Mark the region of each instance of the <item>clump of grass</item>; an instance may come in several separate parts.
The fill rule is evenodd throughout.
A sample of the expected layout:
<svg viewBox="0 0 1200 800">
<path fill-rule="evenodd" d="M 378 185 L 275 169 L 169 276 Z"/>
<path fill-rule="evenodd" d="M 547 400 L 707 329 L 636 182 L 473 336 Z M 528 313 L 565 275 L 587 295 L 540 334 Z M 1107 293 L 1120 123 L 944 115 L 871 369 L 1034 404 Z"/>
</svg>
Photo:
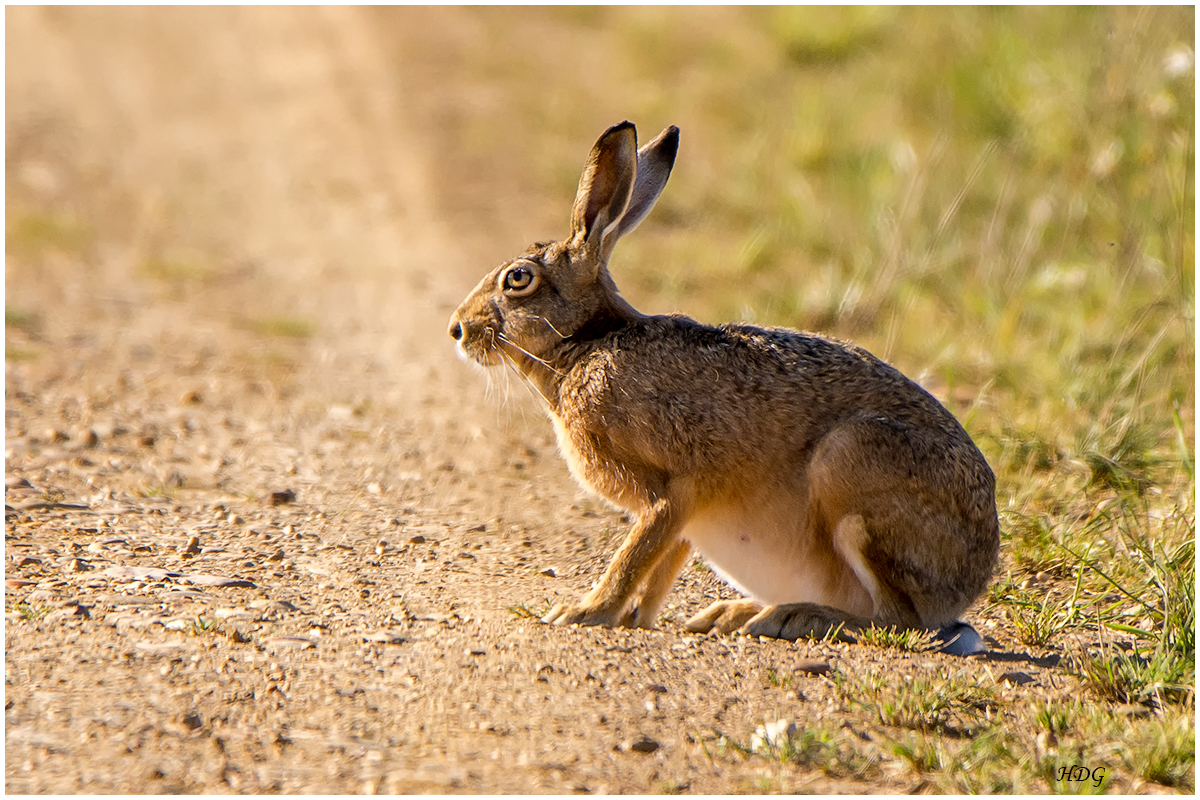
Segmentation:
<svg viewBox="0 0 1200 800">
<path fill-rule="evenodd" d="M 1092 606 L 1098 628 L 1110 632 L 1096 647 L 1081 647 L 1072 652 L 1069 666 L 1098 696 L 1121 702 L 1137 702 L 1160 706 L 1164 703 L 1194 703 L 1195 673 L 1195 520 L 1190 505 L 1165 513 L 1152 507 L 1147 499 L 1130 489 L 1097 510 L 1092 522 L 1109 538 L 1108 545 L 1123 557 L 1103 559 L 1089 552 L 1076 554 L 1095 582 L 1112 590 Z M 1133 638 L 1127 650 L 1119 650 L 1110 642 L 1113 635 Z"/>
<path fill-rule="evenodd" d="M 1190 716 L 1181 714 L 1174 719 L 1155 720 L 1140 730 L 1135 744 L 1123 752 L 1124 763 L 1131 772 L 1147 780 L 1184 791 L 1193 791 L 1195 787 L 1195 734 L 1194 721 Z"/>
<path fill-rule="evenodd" d="M 5 312 L 5 328 L 13 328 L 28 334 L 35 334 L 40 330 L 42 322 L 40 314 L 12 307 L 6 305 Z"/>
<path fill-rule="evenodd" d="M 675 795 L 681 794 L 689 788 L 690 784 L 681 781 L 677 779 L 672 778 L 660 782 L 658 786 L 658 794 Z"/>
<path fill-rule="evenodd" d="M 219 633 L 218 620 L 197 616 L 191 623 L 190 630 L 193 635 L 200 636 L 211 634 Z"/>
<path fill-rule="evenodd" d="M 1069 710 L 1051 702 L 1046 702 L 1042 707 L 1038 709 L 1034 717 L 1035 726 L 1055 738 L 1065 735 L 1071 727 L 1074 714 Z"/>
<path fill-rule="evenodd" d="M 35 621 L 42 619 L 52 610 L 47 606 L 34 606 L 24 601 L 18 601 L 11 606 L 12 610 L 16 611 L 24 620 Z"/>
<path fill-rule="evenodd" d="M 193 261 L 180 258 L 162 257 L 150 257 L 140 262 L 137 267 L 137 274 L 145 278 L 175 285 L 196 283 L 204 280 L 210 276 L 210 270 Z"/>
<path fill-rule="evenodd" d="M 29 213 L 9 219 L 6 228 L 6 251 L 27 258 L 36 257 L 48 252 L 55 252 L 75 256 L 82 255 L 91 244 L 93 237 L 87 226 L 72 216 L 58 211 L 38 213 Z"/>
<path fill-rule="evenodd" d="M 829 776 L 871 779 L 894 775 L 904 767 L 922 777 L 926 784 L 946 793 L 1088 793 L 1130 790 L 1136 778 L 1188 791 L 1194 786 L 1194 724 L 1190 714 L 1168 709 L 1155 716 L 1128 716 L 1125 711 L 1076 700 L 1066 705 L 1032 695 L 1012 703 L 990 721 L 974 716 L 969 732 L 944 726 L 938 729 L 920 725 L 907 727 L 891 725 L 865 739 L 845 728 L 777 722 L 760 725 L 754 734 L 741 741 L 718 734 L 719 754 L 820 770 Z M 862 723 L 879 722 L 878 710 L 869 702 L 848 704 L 864 715 Z M 888 691 L 886 681 L 864 676 L 849 683 L 870 693 L 876 684 Z M 1090 768 L 1088 781 L 1065 780 L 1061 770 L 1082 766 Z M 959 692 L 959 702 L 975 703 L 968 693 Z"/>
<path fill-rule="evenodd" d="M 1010 582 L 1000 582 L 991 589 L 992 602 L 1002 607 L 1013 632 L 1019 641 L 1027 645 L 1043 647 L 1057 641 L 1063 632 L 1078 627 L 1081 622 L 1076 604 L 1078 592 L 1059 600 L 1053 587 L 1040 594 L 1013 586 Z"/>
<path fill-rule="evenodd" d="M 781 764 L 791 764 L 819 770 L 831 777 L 845 777 L 866 778 L 878 774 L 878 758 L 873 754 L 864 751 L 860 743 L 845 731 L 821 726 L 796 726 L 777 721 L 759 727 L 755 734 L 743 741 L 717 733 L 718 754 L 734 754 L 742 759 L 762 758 Z"/>
<path fill-rule="evenodd" d="M 767 683 L 772 686 L 778 688 L 787 688 L 791 686 L 793 681 L 792 675 L 788 674 L 779 675 L 774 668 L 768 668 L 766 672 Z"/>
<path fill-rule="evenodd" d="M 509 613 L 519 618 L 527 618 L 540 619 L 540 615 L 533 611 L 524 603 L 508 606 L 507 609 Z"/>
<path fill-rule="evenodd" d="M 306 339 L 312 336 L 315 329 L 313 324 L 309 321 L 293 317 L 281 316 L 265 317 L 252 320 L 249 325 L 254 331 L 263 336 L 299 339 Z"/>
<path fill-rule="evenodd" d="M 5 350 L 5 361 L 16 362 L 33 361 L 42 357 L 42 352 L 33 348 L 20 347 L 6 343 Z"/>
<path fill-rule="evenodd" d="M 931 632 L 912 629 L 898 629 L 894 627 L 881 627 L 873 625 L 867 628 L 855 631 L 854 636 L 859 643 L 880 647 L 912 652 L 922 652 L 933 649 L 933 636 Z"/>
<path fill-rule="evenodd" d="M 834 674 L 833 682 L 844 704 L 868 710 L 882 725 L 925 731 L 947 732 L 952 728 L 961 728 L 987 716 L 996 703 L 994 692 L 975 681 L 967 679 L 966 670 L 950 675 L 943 670 L 934 676 L 918 675 L 893 682 L 880 675 L 848 677 L 839 671 Z"/>
</svg>

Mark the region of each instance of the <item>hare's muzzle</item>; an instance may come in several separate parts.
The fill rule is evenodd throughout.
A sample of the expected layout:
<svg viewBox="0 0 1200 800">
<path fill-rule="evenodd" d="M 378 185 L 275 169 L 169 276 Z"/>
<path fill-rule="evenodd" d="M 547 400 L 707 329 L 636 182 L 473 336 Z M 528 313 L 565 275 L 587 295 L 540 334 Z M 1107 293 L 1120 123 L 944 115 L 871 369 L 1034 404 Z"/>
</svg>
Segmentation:
<svg viewBox="0 0 1200 800">
<path fill-rule="evenodd" d="M 479 322 L 472 323 L 463 319 L 457 310 L 451 317 L 448 332 L 451 337 L 458 343 L 456 349 L 460 358 L 486 366 L 491 366 L 499 362 L 498 357 L 486 344 L 487 335 Z"/>
</svg>

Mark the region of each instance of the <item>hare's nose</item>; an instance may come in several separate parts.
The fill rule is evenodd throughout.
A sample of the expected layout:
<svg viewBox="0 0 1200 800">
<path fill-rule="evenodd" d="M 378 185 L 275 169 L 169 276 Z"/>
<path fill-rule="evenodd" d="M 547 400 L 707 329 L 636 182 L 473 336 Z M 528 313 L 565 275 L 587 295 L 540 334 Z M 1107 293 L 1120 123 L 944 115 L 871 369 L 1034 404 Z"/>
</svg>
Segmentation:
<svg viewBox="0 0 1200 800">
<path fill-rule="evenodd" d="M 462 319 L 456 310 L 455 313 L 450 314 L 450 337 L 456 342 L 461 342 L 464 334 L 468 331 L 462 324 Z"/>
</svg>

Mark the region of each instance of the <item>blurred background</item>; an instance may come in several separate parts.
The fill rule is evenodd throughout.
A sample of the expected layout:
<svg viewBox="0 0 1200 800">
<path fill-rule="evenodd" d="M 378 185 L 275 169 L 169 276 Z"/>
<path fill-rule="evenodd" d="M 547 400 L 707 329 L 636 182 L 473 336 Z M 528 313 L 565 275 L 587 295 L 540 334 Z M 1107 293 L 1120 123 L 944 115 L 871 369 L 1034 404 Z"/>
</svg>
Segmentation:
<svg viewBox="0 0 1200 800">
<path fill-rule="evenodd" d="M 87 281 L 196 298 L 232 275 L 258 274 L 271 287 L 249 312 L 225 291 L 203 306 L 273 333 L 349 335 L 370 314 L 361 303 L 407 285 L 432 286 L 440 319 L 484 271 L 533 240 L 562 235 L 582 160 L 600 130 L 628 117 L 647 139 L 671 123 L 684 131 L 677 170 L 651 220 L 618 250 L 612 269 L 627 297 L 645 312 L 684 311 L 704 321 L 751 320 L 849 336 L 921 379 L 966 420 L 1005 475 L 1079 458 L 1094 472 L 1140 473 L 1179 456 L 1178 437 L 1194 441 L 1194 12 L 1188 8 L 407 8 L 198 11 L 9 9 L 6 212 L 10 339 L 26 314 L 12 285 L 29 270 L 46 276 L 65 253 L 92 252 L 90 275 L 59 276 L 54 285 L 87 294 Z M 376 276 L 344 326 L 331 311 L 347 270 Z M 299 288 L 302 275 L 324 276 L 319 294 Z"/>
</svg>

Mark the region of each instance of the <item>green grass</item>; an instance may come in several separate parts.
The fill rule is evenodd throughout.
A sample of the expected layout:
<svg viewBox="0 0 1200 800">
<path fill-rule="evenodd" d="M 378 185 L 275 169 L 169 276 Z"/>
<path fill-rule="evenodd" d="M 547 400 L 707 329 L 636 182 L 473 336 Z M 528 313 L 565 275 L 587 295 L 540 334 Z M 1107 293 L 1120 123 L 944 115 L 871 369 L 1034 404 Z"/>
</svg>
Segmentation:
<svg viewBox="0 0 1200 800">
<path fill-rule="evenodd" d="M 996 704 L 994 693 L 976 679 L 968 678 L 968 669 L 951 674 L 943 670 L 933 675 L 921 674 L 896 680 L 880 674 L 850 676 L 839 671 L 831 678 L 844 705 L 866 711 L 883 725 L 922 731 L 959 732 L 972 729 L 978 719 L 990 718 L 990 711 Z"/>
<path fill-rule="evenodd" d="M 68 214 L 56 212 L 52 213 L 32 213 L 8 216 L 5 234 L 6 252 L 28 258 L 39 258 L 49 254 L 64 254 L 78 257 L 86 254 L 93 242 L 93 233 L 87 226 Z"/>
<path fill-rule="evenodd" d="M 137 274 L 141 277 L 174 285 L 182 285 L 200 283 L 210 275 L 210 270 L 193 261 L 178 258 L 154 257 L 145 259 L 137 266 Z"/>
<path fill-rule="evenodd" d="M 872 626 L 855 632 L 854 637 L 858 643 L 878 647 L 889 648 L 913 652 L 920 652 L 932 649 L 933 643 L 933 636 L 929 632 L 913 630 L 898 630 L 894 628 Z"/>
<path fill-rule="evenodd" d="M 443 132 L 445 164 L 490 165 L 493 180 L 529 202 L 496 206 L 456 195 L 465 222 L 495 214 L 497 240 L 521 247 L 514 231 L 562 234 L 586 150 L 606 126 L 628 117 L 646 139 L 673 122 L 683 129 L 677 168 L 656 210 L 613 255 L 613 277 L 633 304 L 646 312 L 682 311 L 709 323 L 740 319 L 799 327 L 853 339 L 921 381 L 961 419 L 996 471 L 1003 540 L 997 583 L 973 613 L 994 620 L 1004 647 L 1061 657 L 1056 675 L 1081 704 L 1064 707 L 1049 693 L 1024 688 L 1030 700 L 1004 706 L 1001 724 L 986 685 L 950 675 L 923 676 L 921 685 L 846 675 L 845 710 L 892 731 L 899 748 L 880 757 L 908 765 L 943 791 L 1110 791 L 1138 778 L 1189 790 L 1194 783 L 1193 727 L 1179 728 L 1194 712 L 1195 377 L 1193 8 L 658 8 L 472 9 L 493 46 L 440 55 L 439 87 L 467 86 L 491 99 L 489 107 L 463 108 Z M 861 745 L 830 731 L 788 744 L 797 763 L 830 764 L 837 749 L 867 758 Z M 1051 781 L 1056 767 L 1080 758 L 1110 767 L 1104 783 L 1090 787 Z M 857 635 L 875 645 L 908 647 L 889 631 Z M 1151 715 L 1130 720 L 1117 710 L 1130 702 Z M 975 733 L 970 742 L 948 735 L 965 728 Z"/>
<path fill-rule="evenodd" d="M 1134 781 L 1151 781 L 1187 792 L 1194 790 L 1194 722 L 1190 714 L 1173 711 L 1158 717 L 1135 719 L 1075 700 L 1064 706 L 1027 698 L 997 710 L 991 721 L 976 716 L 969 735 L 948 736 L 932 727 L 883 721 L 869 703 L 852 703 L 857 718 L 850 727 L 871 732 L 865 737 L 830 723 L 800 724 L 766 723 L 745 740 L 714 732 L 717 748 L 705 750 L 714 761 L 760 761 L 765 764 L 792 765 L 820 771 L 829 776 L 867 780 L 913 776 L 936 791 L 950 793 L 1056 793 L 1079 794 L 1128 792 Z M 935 693 L 943 699 L 955 695 L 949 707 L 978 708 L 980 699 L 970 681 L 951 675 Z M 1087 781 L 1065 779 L 1061 769 L 1086 765 L 1090 774 Z M 941 701 L 919 701 L 927 711 Z"/>
<path fill-rule="evenodd" d="M 308 339 L 314 334 L 314 325 L 307 320 L 291 317 L 284 317 L 280 316 L 254 319 L 249 322 L 250 328 L 262 336 L 298 339 Z"/>
<path fill-rule="evenodd" d="M 507 607 L 509 613 L 519 618 L 540 619 L 540 615 L 530 609 L 524 602 L 519 604 L 513 605 Z"/>
<path fill-rule="evenodd" d="M 12 307 L 5 306 L 5 327 L 19 330 L 28 334 L 38 333 L 42 323 L 40 314 Z"/>
<path fill-rule="evenodd" d="M 47 606 L 34 606 L 24 601 L 19 601 L 11 605 L 11 609 L 17 612 L 23 619 L 31 621 L 36 621 L 47 615 L 52 609 Z"/>
<path fill-rule="evenodd" d="M 41 351 L 33 348 L 29 348 L 6 344 L 5 349 L 5 360 L 8 362 L 14 362 L 33 361 L 39 359 L 42 355 Z"/>
</svg>

